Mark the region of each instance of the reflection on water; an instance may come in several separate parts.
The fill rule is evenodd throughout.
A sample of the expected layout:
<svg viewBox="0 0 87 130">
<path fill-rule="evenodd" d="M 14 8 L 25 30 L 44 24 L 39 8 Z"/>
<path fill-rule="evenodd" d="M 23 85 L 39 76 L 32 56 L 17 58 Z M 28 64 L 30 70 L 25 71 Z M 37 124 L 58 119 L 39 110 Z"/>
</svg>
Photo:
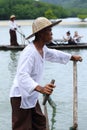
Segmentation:
<svg viewBox="0 0 87 130">
<path fill-rule="evenodd" d="M 53 107 L 52 113 L 52 117 L 51 122 L 52 123 L 51 126 L 51 130 L 55 130 L 56 129 L 55 125 L 56 119 L 55 120 L 56 112 L 56 107 L 57 106 Z"/>
<path fill-rule="evenodd" d="M 10 89 L 12 85 L 13 79 L 16 72 L 16 70 L 18 59 L 20 52 L 12 51 L 0 51 L 0 91 L 1 89 L 0 94 L 0 107 L 1 105 L 0 110 L 0 130 L 11 130 L 11 111 L 10 102 L 9 95 Z"/>
<path fill-rule="evenodd" d="M 10 76 L 12 77 L 10 77 L 12 81 L 14 77 L 16 72 L 18 62 L 19 54 L 21 52 L 16 51 L 12 51 L 11 50 L 10 55 L 9 68 L 8 68 L 10 72 Z"/>
<path fill-rule="evenodd" d="M 54 101 L 52 100 L 51 95 L 50 95 L 48 99 L 48 102 L 51 108 L 52 108 L 51 112 L 52 110 L 52 114 L 50 126 L 51 130 L 55 130 L 55 126 L 56 118 L 55 120 L 56 112 L 56 105 Z"/>
</svg>

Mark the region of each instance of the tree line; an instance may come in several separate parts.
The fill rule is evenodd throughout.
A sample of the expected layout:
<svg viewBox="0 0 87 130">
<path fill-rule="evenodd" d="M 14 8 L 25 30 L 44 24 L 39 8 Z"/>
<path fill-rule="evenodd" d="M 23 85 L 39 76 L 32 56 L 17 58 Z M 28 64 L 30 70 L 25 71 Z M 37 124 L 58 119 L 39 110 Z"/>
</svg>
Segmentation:
<svg viewBox="0 0 87 130">
<path fill-rule="evenodd" d="M 84 8 L 82 9 L 87 8 L 87 0 L 38 0 L 41 1 L 54 4 L 57 5 L 61 5 L 65 8 L 75 8 L 73 7 L 80 8 Z"/>
<path fill-rule="evenodd" d="M 58 5 L 50 4 L 35 0 L 0 0 L 0 20 L 8 20 L 10 16 L 10 15 L 15 14 L 17 19 L 34 19 L 41 16 L 44 16 L 50 19 L 62 18 L 71 17 L 78 17 L 76 16 L 80 13 L 78 12 L 83 12 L 81 13 L 85 14 L 87 13 L 87 9 L 81 9 L 83 10 L 79 9 L 79 11 L 77 8 L 69 9 L 68 10 L 63 7 Z"/>
</svg>

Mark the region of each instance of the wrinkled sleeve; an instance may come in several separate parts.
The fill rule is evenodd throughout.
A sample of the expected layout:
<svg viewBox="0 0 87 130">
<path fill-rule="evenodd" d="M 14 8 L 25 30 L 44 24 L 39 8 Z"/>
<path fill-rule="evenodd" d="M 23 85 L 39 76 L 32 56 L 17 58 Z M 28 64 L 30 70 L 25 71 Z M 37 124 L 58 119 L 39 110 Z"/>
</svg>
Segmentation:
<svg viewBox="0 0 87 130">
<path fill-rule="evenodd" d="M 50 49 L 45 46 L 45 57 L 47 61 L 56 62 L 63 64 L 65 64 L 70 60 L 71 56 L 71 54 L 63 52 L 64 51 L 60 51 L 55 49 Z"/>
</svg>

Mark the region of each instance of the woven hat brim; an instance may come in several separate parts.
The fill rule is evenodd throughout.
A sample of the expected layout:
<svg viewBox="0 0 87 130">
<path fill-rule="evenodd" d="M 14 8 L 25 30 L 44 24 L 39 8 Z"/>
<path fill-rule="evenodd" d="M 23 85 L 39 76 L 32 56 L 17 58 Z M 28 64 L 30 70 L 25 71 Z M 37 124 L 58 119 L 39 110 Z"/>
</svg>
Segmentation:
<svg viewBox="0 0 87 130">
<path fill-rule="evenodd" d="M 56 25 L 60 23 L 61 22 L 63 21 L 61 20 L 54 22 L 50 25 L 44 28 L 43 28 L 40 30 L 38 32 L 46 28 L 55 26 Z M 31 38 L 36 34 L 34 33 L 30 35 L 26 38 L 26 40 Z M 36 33 L 37 33 L 37 32 L 36 31 Z"/>
</svg>

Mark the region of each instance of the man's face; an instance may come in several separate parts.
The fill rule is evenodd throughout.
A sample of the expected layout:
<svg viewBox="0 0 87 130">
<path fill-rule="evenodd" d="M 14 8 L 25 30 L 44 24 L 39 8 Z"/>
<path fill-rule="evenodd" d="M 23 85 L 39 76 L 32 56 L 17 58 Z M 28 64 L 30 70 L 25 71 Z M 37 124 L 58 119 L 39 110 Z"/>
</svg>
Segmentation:
<svg viewBox="0 0 87 130">
<path fill-rule="evenodd" d="M 47 28 L 43 30 L 42 33 L 42 40 L 46 43 L 48 43 L 52 41 L 52 29 L 51 28 Z"/>
</svg>

